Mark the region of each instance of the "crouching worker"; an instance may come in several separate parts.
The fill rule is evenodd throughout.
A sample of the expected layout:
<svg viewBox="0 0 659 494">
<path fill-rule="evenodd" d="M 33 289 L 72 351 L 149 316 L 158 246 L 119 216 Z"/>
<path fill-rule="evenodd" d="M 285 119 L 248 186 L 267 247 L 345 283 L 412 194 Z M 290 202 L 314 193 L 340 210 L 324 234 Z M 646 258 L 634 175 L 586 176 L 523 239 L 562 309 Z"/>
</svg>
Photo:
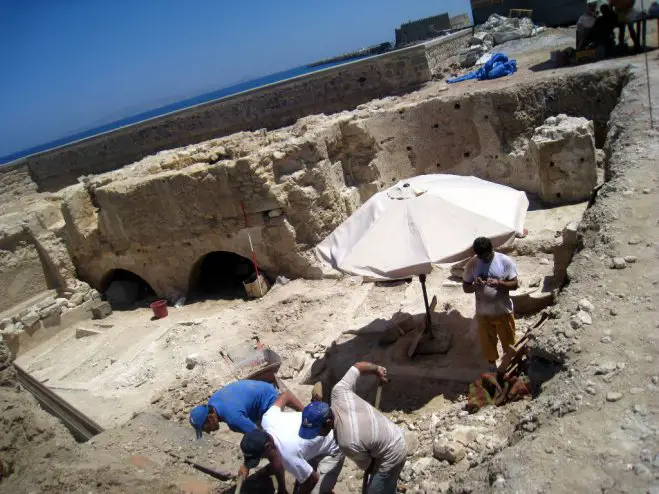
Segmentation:
<svg viewBox="0 0 659 494">
<path fill-rule="evenodd" d="M 311 439 L 321 436 L 326 436 L 334 432 L 334 436 L 341 451 L 365 471 L 367 486 L 365 491 L 369 494 L 396 494 L 399 475 L 406 461 L 406 447 L 403 432 L 376 409 L 356 394 L 355 388 L 360 375 L 375 375 L 382 383 L 387 381 L 386 368 L 367 362 L 360 362 L 353 365 L 341 380 L 333 387 L 331 395 L 331 408 L 322 408 L 322 413 L 315 413 L 321 410 L 319 402 L 308 404 L 303 413 L 303 422 L 299 432 L 302 438 Z"/>
<path fill-rule="evenodd" d="M 325 415 L 330 406 L 321 402 L 315 402 L 305 409 L 306 418 L 299 412 L 283 412 L 284 407 L 289 404 L 290 395 L 282 394 L 262 417 L 262 430 L 255 430 L 245 435 L 241 442 L 241 449 L 244 455 L 244 464 L 238 474 L 246 479 L 250 469 L 256 468 L 263 457 L 269 459 L 271 471 L 277 478 L 279 494 L 286 492 L 284 470 L 295 476 L 298 494 L 324 494 L 331 493 L 337 481 L 344 462 L 344 457 L 337 445 L 332 434 L 303 440 L 299 435 L 300 428 L 304 420 Z"/>
<path fill-rule="evenodd" d="M 257 429 L 265 412 L 273 405 L 280 395 L 277 389 L 272 384 L 261 381 L 247 380 L 240 380 L 223 387 L 212 395 L 206 405 L 199 405 L 193 408 L 190 413 L 190 422 L 196 432 L 197 438 L 201 438 L 204 431 L 208 433 L 219 430 L 220 422 L 226 422 L 232 431 L 245 434 Z M 293 395 L 289 392 L 285 392 L 289 406 L 294 409 L 299 411 L 303 410 L 303 404 Z"/>
</svg>

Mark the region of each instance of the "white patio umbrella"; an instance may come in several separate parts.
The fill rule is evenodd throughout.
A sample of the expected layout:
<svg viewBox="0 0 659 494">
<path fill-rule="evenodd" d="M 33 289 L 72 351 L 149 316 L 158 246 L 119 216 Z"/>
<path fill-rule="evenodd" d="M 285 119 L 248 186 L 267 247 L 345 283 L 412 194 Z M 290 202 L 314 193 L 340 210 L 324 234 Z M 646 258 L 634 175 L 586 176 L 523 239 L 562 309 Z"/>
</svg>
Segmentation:
<svg viewBox="0 0 659 494">
<path fill-rule="evenodd" d="M 431 272 L 432 264 L 456 262 L 470 257 L 474 239 L 483 236 L 491 239 L 495 248 L 513 239 L 516 234 L 523 234 L 523 226 L 529 202 L 525 194 L 509 187 L 468 176 L 434 174 L 417 176 L 400 182 L 388 189 L 375 194 L 315 248 L 318 259 L 345 273 L 383 280 L 397 279 L 420 275 L 427 312 L 428 306 L 425 290 L 425 275 Z"/>
</svg>

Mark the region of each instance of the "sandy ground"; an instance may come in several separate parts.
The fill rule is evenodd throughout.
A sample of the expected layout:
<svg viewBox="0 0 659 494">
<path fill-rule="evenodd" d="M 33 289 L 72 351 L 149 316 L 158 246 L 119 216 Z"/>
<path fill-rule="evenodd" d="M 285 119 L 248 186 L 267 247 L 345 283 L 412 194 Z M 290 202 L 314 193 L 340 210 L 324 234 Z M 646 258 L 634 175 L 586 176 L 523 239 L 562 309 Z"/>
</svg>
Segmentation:
<svg viewBox="0 0 659 494">
<path fill-rule="evenodd" d="M 406 431 L 411 457 L 401 478 L 413 492 L 655 492 L 659 477 L 657 403 L 657 292 L 658 222 L 657 132 L 647 131 L 646 87 L 638 81 L 629 88 L 629 106 L 615 117 L 622 129 L 609 150 L 615 173 L 582 223 L 585 246 L 573 263 L 570 284 L 563 292 L 555 309 L 556 319 L 545 331 L 541 346 L 567 348 L 559 365 L 534 369 L 544 382 L 539 398 L 469 415 L 463 410 L 465 385 L 454 374 L 478 373 L 483 364 L 470 320 L 473 314 L 473 297 L 463 294 L 448 270 L 438 268 L 428 277 L 429 292 L 439 297 L 438 311 L 453 310 L 454 317 L 447 326 L 453 342 L 448 354 L 420 357 L 413 367 L 451 370 L 453 378 L 419 379 L 402 372 L 386 390 L 382 409 Z M 380 285 L 349 278 L 318 281 L 296 280 L 277 288 L 260 301 L 204 301 L 173 310 L 166 319 L 152 321 L 150 309 L 114 313 L 109 319 L 77 325 L 99 333 L 76 339 L 76 328 L 67 328 L 51 341 L 19 357 L 18 363 L 107 428 L 114 427 L 80 448 L 94 462 L 145 454 L 151 463 L 132 464 L 140 475 L 166 468 L 191 481 L 183 492 L 222 492 L 229 486 L 212 481 L 172 458 L 171 453 L 235 471 L 238 436 L 225 430 L 196 443 L 185 420 L 190 405 L 204 401 L 210 392 L 233 379 L 232 370 L 219 351 L 234 348 L 256 335 L 285 359 L 281 371 L 287 385 L 307 401 L 310 377 L 328 371 L 335 373 L 358 357 L 384 358 L 408 370 L 410 366 L 377 343 L 380 333 L 398 310 L 420 315 L 423 304 L 418 282 Z M 523 282 L 552 271 L 550 256 L 542 250 L 569 221 L 581 219 L 585 204 L 530 212 L 526 225 L 534 250 L 516 259 Z M 565 30 L 507 46 L 520 62 L 520 71 L 513 77 L 485 83 L 472 81 L 449 87 L 456 94 L 579 70 L 583 67 L 538 71 L 529 69 L 548 59 L 547 49 L 571 41 Z M 567 335 L 565 330 L 583 297 L 594 304 L 593 323 Z M 433 458 L 433 441 L 449 440 L 463 447 L 464 457 L 454 464 Z M 347 462 L 337 492 L 358 492 L 361 474 Z M 634 255 L 637 259 L 623 270 L 610 270 L 611 256 Z M 597 66 L 643 65 L 644 57 L 599 62 Z M 659 81 L 658 55 L 649 54 L 652 81 Z M 443 83 L 433 83 L 414 94 L 417 98 L 443 89 Z M 366 382 L 361 391 L 372 400 L 374 383 Z M 520 330 L 530 324 L 531 318 L 520 320 Z M 641 239 L 636 244 L 628 241 L 635 235 Z M 251 492 L 268 492 L 256 486 Z"/>
</svg>

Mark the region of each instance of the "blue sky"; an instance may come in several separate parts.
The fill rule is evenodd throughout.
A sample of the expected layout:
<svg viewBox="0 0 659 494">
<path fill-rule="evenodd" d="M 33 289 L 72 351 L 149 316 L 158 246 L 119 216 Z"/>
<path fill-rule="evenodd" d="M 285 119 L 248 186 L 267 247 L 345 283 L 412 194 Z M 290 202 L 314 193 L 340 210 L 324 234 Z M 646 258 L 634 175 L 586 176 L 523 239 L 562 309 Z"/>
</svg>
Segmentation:
<svg viewBox="0 0 659 494">
<path fill-rule="evenodd" d="M 341 0 L 323 1 L 301 0 L 73 0 L 0 0 L 0 156 L 59 138 L 150 109 L 246 80 L 276 72 L 394 38 L 394 28 L 403 22 L 444 12 L 455 14 L 470 11 L 468 0 Z"/>
</svg>

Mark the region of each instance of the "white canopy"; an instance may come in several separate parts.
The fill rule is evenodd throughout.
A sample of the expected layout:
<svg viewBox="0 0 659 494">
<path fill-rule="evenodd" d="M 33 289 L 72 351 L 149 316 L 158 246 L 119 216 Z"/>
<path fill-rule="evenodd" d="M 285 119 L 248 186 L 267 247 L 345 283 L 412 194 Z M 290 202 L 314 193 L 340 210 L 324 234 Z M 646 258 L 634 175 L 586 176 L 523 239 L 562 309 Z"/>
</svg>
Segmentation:
<svg viewBox="0 0 659 494">
<path fill-rule="evenodd" d="M 316 255 L 336 269 L 350 274 L 382 279 L 394 279 L 430 273 L 433 264 L 455 262 L 465 259 L 470 255 L 474 239 L 481 236 L 490 238 L 496 248 L 511 240 L 517 233 L 522 234 L 528 203 L 525 193 L 511 188 L 472 177 L 434 174 L 418 176 L 401 181 L 392 187 L 376 194 L 363 204 L 357 211 L 316 247 Z"/>
</svg>

